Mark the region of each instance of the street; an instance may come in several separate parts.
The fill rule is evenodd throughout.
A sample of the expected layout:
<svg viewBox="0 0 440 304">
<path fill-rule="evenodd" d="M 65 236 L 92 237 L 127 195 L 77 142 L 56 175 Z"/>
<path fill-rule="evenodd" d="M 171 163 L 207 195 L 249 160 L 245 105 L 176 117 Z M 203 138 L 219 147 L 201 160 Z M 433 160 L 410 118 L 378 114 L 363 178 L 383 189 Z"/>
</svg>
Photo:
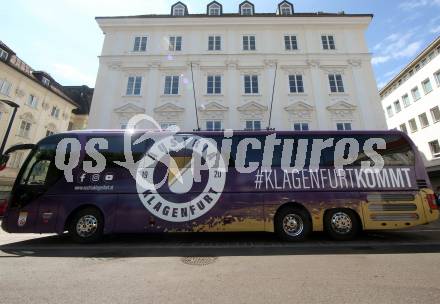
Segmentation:
<svg viewBox="0 0 440 304">
<path fill-rule="evenodd" d="M 250 303 L 286 302 L 315 303 L 319 302 L 360 303 L 437 303 L 440 295 L 440 221 L 432 224 L 403 231 L 381 232 L 370 232 L 351 242 L 333 242 L 323 234 L 315 234 L 308 242 L 291 244 L 280 242 L 270 234 L 191 234 L 155 235 L 124 235 L 108 237 L 100 244 L 86 245 L 73 244 L 66 236 L 11 235 L 1 231 L 0 236 L 0 303 L 97 303 L 101 302 L 124 303 Z"/>
</svg>

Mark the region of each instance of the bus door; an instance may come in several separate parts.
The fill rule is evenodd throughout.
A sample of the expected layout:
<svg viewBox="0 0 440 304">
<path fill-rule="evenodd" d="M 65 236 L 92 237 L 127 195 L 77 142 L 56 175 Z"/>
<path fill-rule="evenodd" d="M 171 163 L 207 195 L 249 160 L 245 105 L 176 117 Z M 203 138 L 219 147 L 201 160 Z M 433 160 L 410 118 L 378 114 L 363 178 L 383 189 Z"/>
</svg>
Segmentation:
<svg viewBox="0 0 440 304">
<path fill-rule="evenodd" d="M 8 226 L 11 231 L 22 232 L 53 232 L 55 229 L 57 212 L 59 203 L 55 196 L 48 195 L 49 191 L 53 191 L 52 185 L 62 176 L 62 172 L 57 169 L 54 162 L 55 150 L 48 146 L 43 145 L 33 150 L 24 165 L 18 176 L 11 195 L 11 201 L 7 216 Z"/>
</svg>

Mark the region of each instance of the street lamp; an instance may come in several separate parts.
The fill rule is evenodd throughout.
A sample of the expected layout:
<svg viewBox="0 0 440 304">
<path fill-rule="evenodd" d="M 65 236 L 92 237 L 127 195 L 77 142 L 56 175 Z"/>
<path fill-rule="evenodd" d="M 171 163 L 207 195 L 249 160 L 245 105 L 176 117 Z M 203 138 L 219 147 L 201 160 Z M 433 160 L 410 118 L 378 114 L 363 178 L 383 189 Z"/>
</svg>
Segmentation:
<svg viewBox="0 0 440 304">
<path fill-rule="evenodd" d="M 0 156 L 3 154 L 10 131 L 12 127 L 13 122 L 15 118 L 16 113 L 19 107 L 19 105 L 14 102 L 10 100 L 2 99 L 0 99 L 0 102 L 4 103 L 9 106 L 13 108 L 13 112 L 11 117 L 2 143 L 0 149 Z"/>
</svg>

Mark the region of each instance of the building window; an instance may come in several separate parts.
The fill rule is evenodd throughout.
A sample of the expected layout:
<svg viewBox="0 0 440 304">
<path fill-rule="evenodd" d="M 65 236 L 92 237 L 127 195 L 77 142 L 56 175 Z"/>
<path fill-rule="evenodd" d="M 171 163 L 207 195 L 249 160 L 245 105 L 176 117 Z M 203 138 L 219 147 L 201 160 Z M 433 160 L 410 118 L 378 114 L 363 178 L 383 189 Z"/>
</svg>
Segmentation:
<svg viewBox="0 0 440 304">
<path fill-rule="evenodd" d="M 282 6 L 281 4 L 280 11 L 281 15 L 292 15 L 292 9 L 290 5 L 286 3 L 285 2 Z"/>
<path fill-rule="evenodd" d="M 208 14 L 214 16 L 220 16 L 221 14 L 221 9 L 219 5 L 214 3 L 215 4 L 210 5 L 208 10 Z"/>
<path fill-rule="evenodd" d="M 180 36 L 172 36 L 170 37 L 169 38 L 169 51 L 181 51 L 182 49 L 182 37 Z"/>
<path fill-rule="evenodd" d="M 285 45 L 285 49 L 288 50 L 298 50 L 297 37 L 295 36 L 286 36 L 288 35 L 284 36 Z"/>
<path fill-rule="evenodd" d="M 129 76 L 128 79 L 126 93 L 127 96 L 139 96 L 141 95 L 142 77 L 140 76 Z"/>
<path fill-rule="evenodd" d="M 309 124 L 307 123 L 294 123 L 293 126 L 294 131 L 308 131 L 309 129 Z"/>
<path fill-rule="evenodd" d="M 258 75 L 245 75 L 244 78 L 244 90 L 245 94 L 257 94 L 259 93 L 258 80 Z"/>
<path fill-rule="evenodd" d="M 412 133 L 417 132 L 418 129 L 417 124 L 415 119 L 412 119 L 408 121 L 410 129 Z"/>
<path fill-rule="evenodd" d="M 403 100 L 404 107 L 406 107 L 410 106 L 410 100 L 408 94 L 406 94 L 402 96 L 402 100 Z"/>
<path fill-rule="evenodd" d="M 50 136 L 55 134 L 56 133 L 50 130 L 46 130 L 46 137 Z"/>
<path fill-rule="evenodd" d="M 4 50 L 0 48 L 0 60 L 6 61 L 7 60 L 9 53 Z"/>
<path fill-rule="evenodd" d="M 173 122 L 169 122 L 165 123 L 161 123 L 160 126 L 162 130 L 165 130 L 171 127 L 173 127 L 177 126 L 177 124 Z"/>
<path fill-rule="evenodd" d="M 416 87 L 412 89 L 411 92 L 412 95 L 414 100 L 415 101 L 419 100 L 421 98 L 420 93 L 418 87 Z"/>
<path fill-rule="evenodd" d="M 208 41 L 208 50 L 211 51 L 220 51 L 221 49 L 221 36 L 209 36 Z"/>
<path fill-rule="evenodd" d="M 183 5 L 179 4 L 177 5 L 173 8 L 173 16 L 184 16 L 185 14 L 185 7 Z"/>
<path fill-rule="evenodd" d="M 55 118 L 59 118 L 60 109 L 58 107 L 54 106 L 53 105 L 51 112 L 51 116 Z"/>
<path fill-rule="evenodd" d="M 45 77 L 42 77 L 42 82 L 44 86 L 49 86 L 50 84 L 50 80 Z"/>
<path fill-rule="evenodd" d="M 8 163 L 8 167 L 15 169 L 20 168 L 21 166 L 21 164 L 24 154 L 23 152 L 14 152 L 13 154 L 12 152 L 11 158 Z"/>
<path fill-rule="evenodd" d="M 429 125 L 429 123 L 426 113 L 423 113 L 419 115 L 419 119 L 421 127 L 422 128 L 428 127 Z"/>
<path fill-rule="evenodd" d="M 261 121 L 259 120 L 247 120 L 246 122 L 246 126 L 245 130 L 250 131 L 257 131 L 261 130 Z"/>
<path fill-rule="evenodd" d="M 440 156 L 440 147 L 439 142 L 440 141 L 437 140 L 429 142 L 430 149 L 432 154 L 433 158 L 439 158 Z"/>
<path fill-rule="evenodd" d="M 167 95 L 178 95 L 179 93 L 179 76 L 167 76 L 165 77 L 165 81 L 164 94 Z"/>
<path fill-rule="evenodd" d="M 214 120 L 210 121 L 206 121 L 206 130 L 209 131 L 221 131 L 222 129 L 222 121 L 218 120 Z"/>
<path fill-rule="evenodd" d="M 1 121 L 3 116 L 3 112 L 0 111 L 0 121 Z"/>
<path fill-rule="evenodd" d="M 332 74 L 328 75 L 329 80 L 330 90 L 333 93 L 343 93 L 344 91 L 344 87 L 342 77 L 340 74 Z"/>
<path fill-rule="evenodd" d="M 134 44 L 133 49 L 134 52 L 145 52 L 147 48 L 147 44 L 148 38 L 147 36 L 136 36 L 134 40 Z"/>
<path fill-rule="evenodd" d="M 251 4 L 245 4 L 241 6 L 241 15 L 248 16 L 253 15 L 253 8 Z"/>
<path fill-rule="evenodd" d="M 431 92 L 432 90 L 432 86 L 429 78 L 425 80 L 422 83 L 422 85 L 425 95 Z"/>
<path fill-rule="evenodd" d="M 255 36 L 243 36 L 243 50 L 248 51 L 252 51 L 256 50 L 256 40 Z"/>
<path fill-rule="evenodd" d="M 290 93 L 304 93 L 304 90 L 303 79 L 302 75 L 289 75 L 289 81 Z"/>
<path fill-rule="evenodd" d="M 440 71 L 437 71 L 434 75 L 434 76 L 437 86 L 440 86 Z"/>
<path fill-rule="evenodd" d="M 207 94 L 221 94 L 221 76 L 219 75 L 212 75 L 207 77 Z"/>
<path fill-rule="evenodd" d="M 19 133 L 18 135 L 22 137 L 29 138 L 30 132 L 30 130 L 32 126 L 32 124 L 28 122 L 23 120 L 20 125 Z"/>
<path fill-rule="evenodd" d="M 386 110 L 388 117 L 392 117 L 394 115 L 393 110 L 391 105 L 387 107 Z"/>
<path fill-rule="evenodd" d="M 123 130 L 127 129 L 128 123 L 121 123 L 120 125 L 120 129 Z"/>
<path fill-rule="evenodd" d="M 6 96 L 9 96 L 10 90 L 12 85 L 11 84 L 11 83 L 6 80 L 1 80 L 0 78 L 0 93 Z"/>
<path fill-rule="evenodd" d="M 440 121 L 440 110 L 438 106 L 435 107 L 430 110 L 433 122 L 435 123 Z"/>
<path fill-rule="evenodd" d="M 337 123 L 336 126 L 337 130 L 340 131 L 348 131 L 352 130 L 352 124 L 350 123 Z"/>
<path fill-rule="evenodd" d="M 37 108 L 38 104 L 38 100 L 37 100 L 36 96 L 35 96 L 31 94 L 30 94 L 28 99 L 26 103 L 29 106 L 33 108 Z"/>
<path fill-rule="evenodd" d="M 321 37 L 323 49 L 326 50 L 335 50 L 335 45 L 334 36 L 330 35 L 322 35 Z"/>
<path fill-rule="evenodd" d="M 398 113 L 402 110 L 401 109 L 400 101 L 398 100 L 393 103 L 394 105 L 395 112 Z"/>
<path fill-rule="evenodd" d="M 407 134 L 408 132 L 407 128 L 405 123 L 404 123 L 400 125 L 400 130 L 405 133 Z"/>
</svg>

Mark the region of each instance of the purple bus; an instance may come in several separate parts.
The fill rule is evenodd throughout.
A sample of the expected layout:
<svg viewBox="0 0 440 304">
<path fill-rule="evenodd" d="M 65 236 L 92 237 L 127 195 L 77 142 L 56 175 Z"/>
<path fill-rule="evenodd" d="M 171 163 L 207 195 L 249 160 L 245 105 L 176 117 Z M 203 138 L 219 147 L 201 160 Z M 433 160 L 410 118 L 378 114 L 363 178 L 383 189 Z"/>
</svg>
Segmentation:
<svg viewBox="0 0 440 304">
<path fill-rule="evenodd" d="M 281 239 L 289 241 L 303 241 L 312 231 L 325 231 L 336 240 L 353 239 L 360 230 L 397 229 L 433 222 L 439 218 L 439 210 L 419 153 L 407 135 L 396 131 L 341 131 L 303 132 L 277 131 L 197 132 L 181 133 L 110 130 L 68 132 L 47 137 L 35 145 L 23 145 L 10 148 L 2 157 L 2 164 L 6 163 L 10 154 L 18 150 L 30 150 L 8 198 L 2 228 L 9 233 L 63 233 L 68 231 L 74 241 L 87 243 L 99 240 L 103 235 L 115 233 L 263 231 L 277 233 Z"/>
</svg>

